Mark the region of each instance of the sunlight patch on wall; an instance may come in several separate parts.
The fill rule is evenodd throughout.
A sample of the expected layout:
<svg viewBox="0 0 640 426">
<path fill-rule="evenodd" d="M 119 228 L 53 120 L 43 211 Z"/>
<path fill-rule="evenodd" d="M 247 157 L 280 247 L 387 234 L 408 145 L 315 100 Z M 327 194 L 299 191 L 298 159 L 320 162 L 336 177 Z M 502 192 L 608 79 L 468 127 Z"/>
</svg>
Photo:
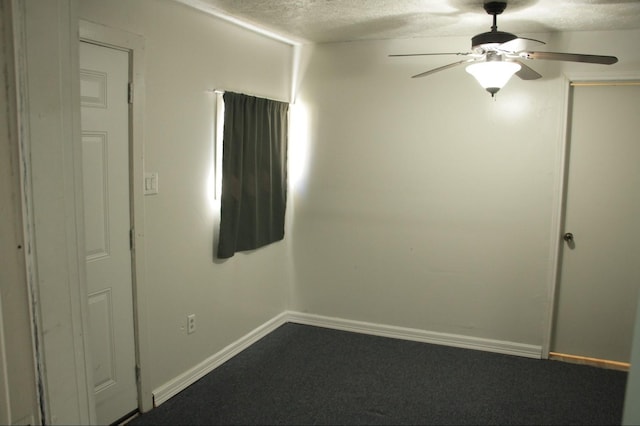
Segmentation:
<svg viewBox="0 0 640 426">
<path fill-rule="evenodd" d="M 222 162 L 222 147 L 224 123 L 224 109 L 223 94 L 210 91 L 212 100 L 212 112 L 210 166 L 209 173 L 206 184 L 206 195 L 210 209 L 215 213 L 219 212 L 220 206 Z"/>
<path fill-rule="evenodd" d="M 310 121 L 308 108 L 301 102 L 299 101 L 294 104 L 290 104 L 289 115 L 290 113 L 288 155 L 288 171 L 290 183 L 290 187 L 294 194 L 305 192 L 310 158 L 310 140 L 309 133 Z"/>
<path fill-rule="evenodd" d="M 309 115 L 308 108 L 304 103 L 297 100 L 298 85 L 308 63 L 311 50 L 304 50 L 302 45 L 292 42 L 292 69 L 291 96 L 289 100 L 289 124 L 287 161 L 288 175 L 288 187 L 294 194 L 304 192 L 308 173 L 309 161 Z M 205 184 L 205 195 L 210 209 L 213 214 L 218 215 L 220 210 L 222 183 L 222 165 L 224 122 L 224 90 L 206 89 L 211 98 L 211 147 L 209 172 Z"/>
<path fill-rule="evenodd" d="M 309 160 L 309 116 L 308 109 L 301 101 L 289 106 L 289 130 L 288 157 L 288 171 L 289 187 L 294 194 L 304 192 L 308 173 Z M 222 172 L 222 156 L 224 121 L 224 108 L 223 93 L 212 93 L 212 112 L 210 166 L 205 189 L 209 207 L 213 213 L 219 212 L 220 207 Z"/>
</svg>

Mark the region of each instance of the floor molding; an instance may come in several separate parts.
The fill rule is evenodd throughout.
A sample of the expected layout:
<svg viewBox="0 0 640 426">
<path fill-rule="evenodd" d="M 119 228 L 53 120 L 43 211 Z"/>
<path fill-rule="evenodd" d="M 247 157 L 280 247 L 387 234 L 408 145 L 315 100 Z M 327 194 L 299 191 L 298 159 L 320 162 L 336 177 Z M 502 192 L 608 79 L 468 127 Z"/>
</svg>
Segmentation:
<svg viewBox="0 0 640 426">
<path fill-rule="evenodd" d="M 478 350 L 541 359 L 541 346 L 444 333 L 434 332 L 417 329 L 385 325 L 290 311 L 285 311 L 200 363 L 154 390 L 153 395 L 154 407 L 159 406 L 222 364 L 287 322 L 392 338 Z"/>
<path fill-rule="evenodd" d="M 378 324 L 297 312 L 289 311 L 286 317 L 289 322 L 316 326 L 373 335 L 434 344 L 506 354 L 539 359 L 543 356 L 541 346 L 467 336 L 454 334 L 434 332 L 425 330 L 401 327 Z"/>
<path fill-rule="evenodd" d="M 553 352 L 549 352 L 549 359 L 554 360 L 577 364 L 593 366 L 597 367 L 622 371 L 629 371 L 630 367 L 630 363 L 621 362 L 589 357 L 566 354 Z"/>
<path fill-rule="evenodd" d="M 252 331 L 182 374 L 176 377 L 153 391 L 154 408 L 165 402 L 219 366 L 287 322 L 287 313 L 283 312 Z"/>
</svg>

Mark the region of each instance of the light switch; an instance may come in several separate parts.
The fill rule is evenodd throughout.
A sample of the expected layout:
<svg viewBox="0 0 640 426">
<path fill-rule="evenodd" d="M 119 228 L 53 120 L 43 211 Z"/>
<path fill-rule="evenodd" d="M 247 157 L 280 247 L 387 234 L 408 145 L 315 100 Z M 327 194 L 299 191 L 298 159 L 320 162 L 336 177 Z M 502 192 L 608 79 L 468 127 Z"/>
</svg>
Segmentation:
<svg viewBox="0 0 640 426">
<path fill-rule="evenodd" d="M 158 175 L 157 171 L 152 173 L 145 173 L 144 178 L 144 195 L 153 195 L 158 194 Z"/>
</svg>

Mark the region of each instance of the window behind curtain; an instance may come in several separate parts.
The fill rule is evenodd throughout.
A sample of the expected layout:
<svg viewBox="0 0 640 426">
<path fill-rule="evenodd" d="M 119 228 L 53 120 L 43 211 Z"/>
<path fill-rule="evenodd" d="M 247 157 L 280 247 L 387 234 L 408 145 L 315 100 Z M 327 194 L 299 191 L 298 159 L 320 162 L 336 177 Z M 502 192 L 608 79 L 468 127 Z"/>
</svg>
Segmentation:
<svg viewBox="0 0 640 426">
<path fill-rule="evenodd" d="M 275 101 L 226 91 L 223 98 L 225 103 L 222 163 L 222 182 L 220 226 L 217 258 L 229 258 L 237 251 L 252 250 L 283 239 L 285 218 L 287 175 L 286 165 L 288 125 L 288 103 Z"/>
</svg>

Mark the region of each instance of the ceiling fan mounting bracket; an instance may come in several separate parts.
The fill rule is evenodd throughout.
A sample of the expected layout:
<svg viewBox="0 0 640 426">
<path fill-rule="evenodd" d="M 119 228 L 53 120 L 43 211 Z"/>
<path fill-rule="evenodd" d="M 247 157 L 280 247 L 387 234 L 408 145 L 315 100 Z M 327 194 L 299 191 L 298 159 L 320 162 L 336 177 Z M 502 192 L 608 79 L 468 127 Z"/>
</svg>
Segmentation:
<svg viewBox="0 0 640 426">
<path fill-rule="evenodd" d="M 505 9 L 508 3 L 504 2 L 488 2 L 484 4 L 484 8 L 487 13 L 491 15 L 498 15 L 502 13 Z"/>
</svg>

